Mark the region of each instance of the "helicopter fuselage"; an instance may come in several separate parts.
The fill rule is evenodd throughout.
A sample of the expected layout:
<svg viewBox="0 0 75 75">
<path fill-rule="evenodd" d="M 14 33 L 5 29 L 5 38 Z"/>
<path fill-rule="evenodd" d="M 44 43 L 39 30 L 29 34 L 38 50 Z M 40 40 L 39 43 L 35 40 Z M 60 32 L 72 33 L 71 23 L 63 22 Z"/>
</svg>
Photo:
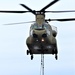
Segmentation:
<svg viewBox="0 0 75 75">
<path fill-rule="evenodd" d="M 30 51 L 31 51 L 31 54 L 42 54 L 40 53 L 47 54 L 52 54 L 52 51 L 54 51 L 56 42 L 56 40 L 53 36 L 51 32 L 49 35 L 45 29 L 34 29 L 32 35 L 27 38 L 27 42 L 26 42 Z"/>
</svg>

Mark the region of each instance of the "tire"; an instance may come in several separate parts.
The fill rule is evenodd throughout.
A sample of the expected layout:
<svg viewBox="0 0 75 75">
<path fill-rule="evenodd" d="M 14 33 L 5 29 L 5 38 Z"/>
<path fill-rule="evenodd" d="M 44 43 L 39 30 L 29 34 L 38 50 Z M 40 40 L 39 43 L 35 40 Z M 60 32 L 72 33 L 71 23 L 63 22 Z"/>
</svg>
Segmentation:
<svg viewBox="0 0 75 75">
<path fill-rule="evenodd" d="M 29 54 L 29 50 L 27 50 L 27 56 Z"/>
<path fill-rule="evenodd" d="M 31 60 L 33 60 L 33 55 L 31 55 Z"/>
</svg>

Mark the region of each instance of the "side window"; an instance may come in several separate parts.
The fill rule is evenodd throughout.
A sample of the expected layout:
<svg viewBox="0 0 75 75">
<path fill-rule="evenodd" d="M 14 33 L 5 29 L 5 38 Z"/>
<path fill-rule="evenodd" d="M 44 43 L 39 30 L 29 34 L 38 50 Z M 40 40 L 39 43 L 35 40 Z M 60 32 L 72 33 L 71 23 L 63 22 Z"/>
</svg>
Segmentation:
<svg viewBox="0 0 75 75">
<path fill-rule="evenodd" d="M 48 35 L 50 35 L 51 34 L 49 30 L 46 30 Z"/>
<path fill-rule="evenodd" d="M 29 35 L 32 35 L 33 31 L 33 25 L 31 25 Z"/>
</svg>

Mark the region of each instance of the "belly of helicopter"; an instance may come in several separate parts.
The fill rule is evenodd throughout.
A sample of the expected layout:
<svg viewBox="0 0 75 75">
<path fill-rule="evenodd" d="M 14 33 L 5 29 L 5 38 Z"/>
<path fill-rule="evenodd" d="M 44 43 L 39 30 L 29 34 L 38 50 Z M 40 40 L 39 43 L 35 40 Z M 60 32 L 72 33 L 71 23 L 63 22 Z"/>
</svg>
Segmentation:
<svg viewBox="0 0 75 75">
<path fill-rule="evenodd" d="M 34 43 L 31 48 L 31 52 L 34 54 L 43 54 L 41 53 L 46 54 L 52 54 L 53 47 L 52 46 L 52 45 L 44 43 Z"/>
</svg>

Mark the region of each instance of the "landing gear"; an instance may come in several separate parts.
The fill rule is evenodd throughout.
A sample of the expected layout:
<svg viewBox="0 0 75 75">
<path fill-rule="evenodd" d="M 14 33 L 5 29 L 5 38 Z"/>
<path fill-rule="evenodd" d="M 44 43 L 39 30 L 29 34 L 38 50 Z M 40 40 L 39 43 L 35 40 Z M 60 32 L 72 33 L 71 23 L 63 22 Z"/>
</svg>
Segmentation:
<svg viewBox="0 0 75 75">
<path fill-rule="evenodd" d="M 31 56 L 32 52 L 29 50 L 27 50 L 26 54 L 29 55 L 30 54 Z"/>
<path fill-rule="evenodd" d="M 57 54 L 55 54 L 55 58 L 57 61 L 58 57 Z"/>
<path fill-rule="evenodd" d="M 58 58 L 57 53 L 58 55 L 57 45 L 54 50 L 55 56 L 56 61 Z"/>
<path fill-rule="evenodd" d="M 31 60 L 33 60 L 33 55 L 31 55 Z"/>
<path fill-rule="evenodd" d="M 31 56 L 31 60 L 33 60 L 33 53 L 32 55 L 31 51 L 27 50 L 26 53 L 28 56 L 30 54 Z"/>
<path fill-rule="evenodd" d="M 27 53 L 27 56 L 30 52 L 28 49 L 26 53 Z"/>
</svg>

